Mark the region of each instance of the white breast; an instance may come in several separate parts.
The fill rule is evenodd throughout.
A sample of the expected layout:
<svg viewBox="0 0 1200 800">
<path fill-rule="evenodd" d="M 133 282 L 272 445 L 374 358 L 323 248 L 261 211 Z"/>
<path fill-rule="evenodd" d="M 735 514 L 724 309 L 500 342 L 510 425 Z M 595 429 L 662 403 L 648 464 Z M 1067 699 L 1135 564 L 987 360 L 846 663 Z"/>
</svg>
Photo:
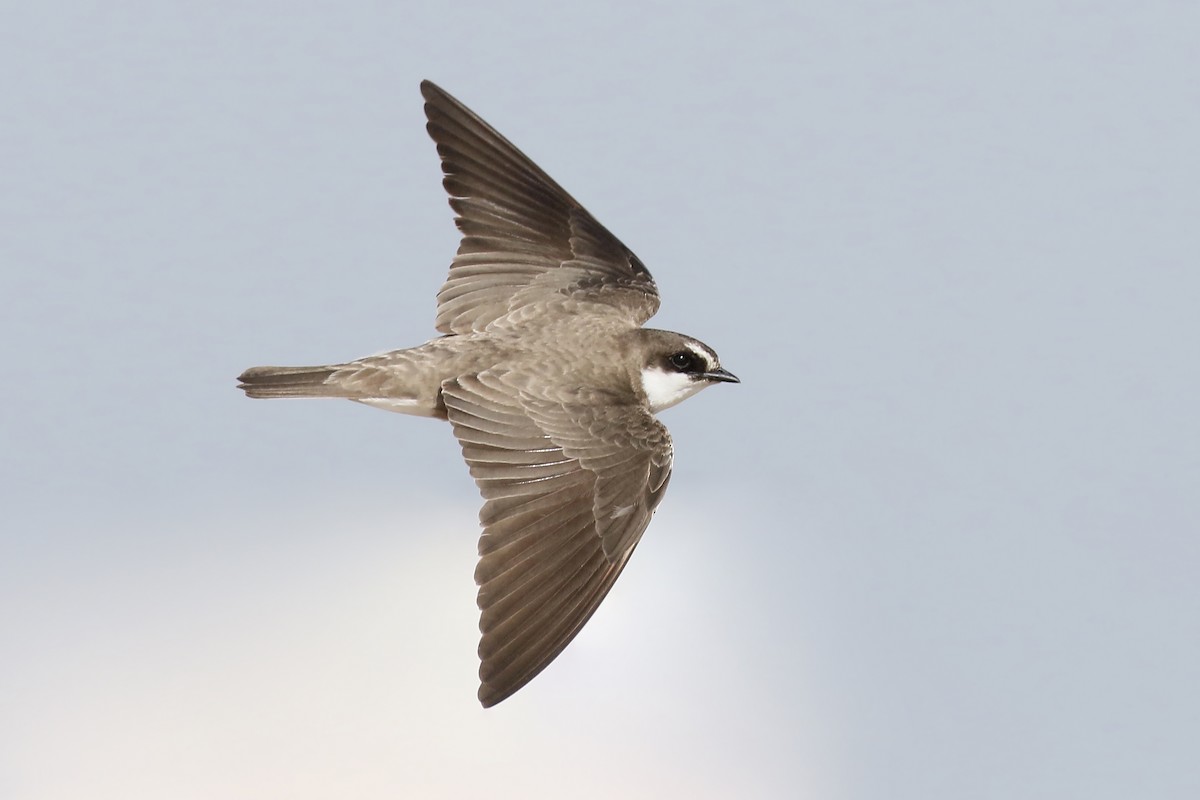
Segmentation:
<svg viewBox="0 0 1200 800">
<path fill-rule="evenodd" d="M 651 412 L 655 413 L 675 405 L 706 387 L 706 382 L 692 379 L 687 375 L 677 372 L 670 372 L 656 368 L 650 367 L 642 370 L 641 376 L 643 389 L 647 396 Z"/>
</svg>

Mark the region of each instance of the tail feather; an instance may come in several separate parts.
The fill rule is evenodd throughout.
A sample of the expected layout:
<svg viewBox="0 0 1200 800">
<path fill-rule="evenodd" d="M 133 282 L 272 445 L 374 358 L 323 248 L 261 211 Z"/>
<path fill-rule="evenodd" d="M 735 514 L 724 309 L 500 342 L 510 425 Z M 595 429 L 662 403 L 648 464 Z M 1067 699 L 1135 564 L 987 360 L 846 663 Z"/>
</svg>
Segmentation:
<svg viewBox="0 0 1200 800">
<path fill-rule="evenodd" d="M 336 367 L 324 366 L 290 367 L 262 366 L 249 368 L 238 377 L 239 383 L 238 388 L 244 390 L 247 396 L 255 398 L 304 397 L 347 397 L 345 390 L 337 385 L 327 385 L 326 381 L 336 371 Z"/>
</svg>

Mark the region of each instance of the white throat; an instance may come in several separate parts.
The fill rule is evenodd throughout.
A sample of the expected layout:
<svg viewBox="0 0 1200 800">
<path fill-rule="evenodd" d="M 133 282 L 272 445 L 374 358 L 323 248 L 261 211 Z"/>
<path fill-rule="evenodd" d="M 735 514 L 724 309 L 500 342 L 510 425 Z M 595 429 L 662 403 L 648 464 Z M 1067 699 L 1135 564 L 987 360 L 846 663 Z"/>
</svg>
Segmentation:
<svg viewBox="0 0 1200 800">
<path fill-rule="evenodd" d="M 687 374 L 667 371 L 654 367 L 646 367 L 641 372 L 642 386 L 649 402 L 651 412 L 656 413 L 679 403 L 706 387 L 707 382 L 693 379 Z"/>
</svg>

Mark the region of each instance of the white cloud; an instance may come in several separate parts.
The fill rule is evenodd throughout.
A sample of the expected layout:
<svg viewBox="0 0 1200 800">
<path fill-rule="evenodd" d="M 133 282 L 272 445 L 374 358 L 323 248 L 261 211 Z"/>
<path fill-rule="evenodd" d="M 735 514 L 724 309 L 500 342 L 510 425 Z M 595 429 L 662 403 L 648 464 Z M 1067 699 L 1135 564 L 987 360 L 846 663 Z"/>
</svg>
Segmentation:
<svg viewBox="0 0 1200 800">
<path fill-rule="evenodd" d="M 539 797 L 717 797 L 771 784 L 789 771 L 774 752 L 751 752 L 755 742 L 795 732 L 766 729 L 759 689 L 736 655 L 739 637 L 735 621 L 720 610 L 726 600 L 688 582 L 710 580 L 718 565 L 703 566 L 703 548 L 668 553 L 683 542 L 712 542 L 719 537 L 681 501 L 654 521 L 642 568 L 631 566 L 606 604 L 564 655 L 528 687 L 497 708 L 483 711 L 475 701 L 474 511 L 405 510 L 401 534 L 392 508 L 342 510 L 211 524 L 222 533 L 209 553 L 163 553 L 161 560 L 95 562 L 41 619 L 28 619 L 23 634 L 36 639 L 42 624 L 60 629 L 12 670 L 22 692 L 0 729 L 15 797 L 40 798 L 385 797 L 458 797 L 485 792 Z M 204 536 L 175 531 L 176 541 L 201 542 Z"/>
</svg>

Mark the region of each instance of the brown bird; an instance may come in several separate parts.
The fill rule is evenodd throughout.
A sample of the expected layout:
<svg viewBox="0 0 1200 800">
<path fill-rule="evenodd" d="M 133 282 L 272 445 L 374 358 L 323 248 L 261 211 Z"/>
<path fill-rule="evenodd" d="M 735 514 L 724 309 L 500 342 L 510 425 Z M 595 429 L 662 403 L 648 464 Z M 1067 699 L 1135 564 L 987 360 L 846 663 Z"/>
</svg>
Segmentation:
<svg viewBox="0 0 1200 800">
<path fill-rule="evenodd" d="M 441 158 L 446 189 L 463 238 L 438 297 L 436 328 L 443 336 L 416 347 L 321 367 L 252 367 L 239 376 L 240 387 L 252 398 L 335 397 L 407 414 L 448 419 L 484 500 L 476 577 L 481 621 L 479 701 L 487 708 L 503 700 L 529 682 L 561 652 L 593 614 L 628 561 L 663 496 L 672 469 L 672 438 L 653 415 L 718 382 L 738 382 L 707 345 L 682 334 L 641 327 L 660 307 L 656 284 L 643 263 L 532 161 L 474 113 L 431 82 L 421 83 L 429 131 Z"/>
</svg>

